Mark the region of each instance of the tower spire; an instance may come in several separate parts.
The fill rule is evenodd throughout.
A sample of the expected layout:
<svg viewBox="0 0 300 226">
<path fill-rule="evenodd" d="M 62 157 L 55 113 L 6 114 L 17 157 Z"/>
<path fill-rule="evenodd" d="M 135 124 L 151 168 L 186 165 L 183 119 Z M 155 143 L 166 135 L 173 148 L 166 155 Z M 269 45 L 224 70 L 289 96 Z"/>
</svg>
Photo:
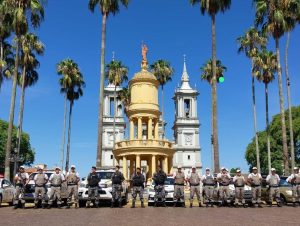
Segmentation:
<svg viewBox="0 0 300 226">
<path fill-rule="evenodd" d="M 183 66 L 183 71 L 181 79 L 181 89 L 191 89 L 189 82 L 189 76 L 187 71 L 186 62 L 186 56 L 184 53 L 183 58 L 184 61 Z"/>
</svg>

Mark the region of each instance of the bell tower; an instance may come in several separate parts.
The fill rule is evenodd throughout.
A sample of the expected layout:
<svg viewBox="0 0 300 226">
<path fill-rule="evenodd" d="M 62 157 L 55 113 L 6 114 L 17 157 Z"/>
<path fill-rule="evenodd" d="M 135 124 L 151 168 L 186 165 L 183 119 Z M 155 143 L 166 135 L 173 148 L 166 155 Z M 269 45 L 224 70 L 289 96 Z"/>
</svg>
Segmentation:
<svg viewBox="0 0 300 226">
<path fill-rule="evenodd" d="M 202 170 L 201 157 L 200 138 L 199 134 L 199 130 L 200 124 L 197 111 L 197 98 L 199 94 L 197 90 L 191 88 L 189 81 L 189 76 L 187 72 L 186 63 L 184 58 L 183 71 L 181 81 L 181 86 L 175 90 L 175 94 L 173 98 L 175 105 L 175 119 L 173 128 L 174 132 L 175 146 L 174 144 L 175 153 L 173 159 L 173 164 L 175 168 L 180 164 L 186 173 L 191 170 L 191 166 L 196 166 L 198 172 Z"/>
</svg>

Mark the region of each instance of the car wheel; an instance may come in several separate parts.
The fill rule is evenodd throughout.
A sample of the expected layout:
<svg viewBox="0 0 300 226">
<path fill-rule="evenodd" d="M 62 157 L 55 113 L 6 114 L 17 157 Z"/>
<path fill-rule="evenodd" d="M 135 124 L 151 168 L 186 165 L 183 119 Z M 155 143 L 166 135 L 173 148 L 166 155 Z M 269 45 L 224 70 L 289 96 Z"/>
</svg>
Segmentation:
<svg viewBox="0 0 300 226">
<path fill-rule="evenodd" d="M 9 204 L 9 206 L 13 206 L 13 200 L 7 204 Z"/>
<path fill-rule="evenodd" d="M 79 208 L 87 207 L 86 206 L 86 202 L 87 201 L 81 200 L 79 202 Z"/>
</svg>

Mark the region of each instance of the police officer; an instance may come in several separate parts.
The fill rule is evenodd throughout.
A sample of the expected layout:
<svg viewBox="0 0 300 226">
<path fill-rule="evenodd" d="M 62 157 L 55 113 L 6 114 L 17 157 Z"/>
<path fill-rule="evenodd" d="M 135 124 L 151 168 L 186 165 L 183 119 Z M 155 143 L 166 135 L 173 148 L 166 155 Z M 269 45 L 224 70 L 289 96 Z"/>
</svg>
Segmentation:
<svg viewBox="0 0 300 226">
<path fill-rule="evenodd" d="M 209 206 L 210 203 L 212 208 L 213 206 L 213 197 L 215 185 L 215 180 L 214 176 L 210 173 L 210 169 L 208 168 L 206 168 L 206 172 L 205 175 L 202 176 L 201 180 L 203 184 L 204 188 L 205 199 L 206 207 L 210 207 Z"/>
<path fill-rule="evenodd" d="M 113 208 L 116 201 L 118 201 L 119 207 L 120 208 L 122 208 L 122 198 L 121 193 L 123 189 L 122 184 L 125 179 L 122 173 L 122 172 L 119 171 L 120 167 L 118 166 L 116 166 L 115 171 L 112 175 L 112 179 L 111 177 L 112 183 L 112 195 L 111 208 Z"/>
<path fill-rule="evenodd" d="M 98 193 L 99 187 L 99 183 L 101 179 L 98 175 L 96 171 L 96 167 L 94 166 L 92 166 L 91 171 L 87 178 L 88 186 L 88 199 L 86 208 L 90 208 L 90 204 L 93 197 L 94 195 L 95 201 L 95 207 L 98 208 L 99 206 L 99 191 Z"/>
<path fill-rule="evenodd" d="M 235 187 L 235 204 L 234 202 L 235 207 L 238 207 L 239 205 L 239 201 L 241 201 L 244 208 L 246 208 L 247 207 L 245 203 L 244 194 L 245 179 L 244 176 L 241 175 L 241 170 L 239 169 L 237 169 L 236 174 L 233 178 L 233 182 Z"/>
<path fill-rule="evenodd" d="M 193 200 L 195 193 L 198 199 L 199 207 L 202 207 L 201 200 L 200 187 L 200 183 L 201 179 L 199 174 L 196 171 L 196 166 L 194 166 L 193 165 L 191 174 L 189 175 L 187 179 L 190 185 L 190 208 L 194 207 L 193 206 Z"/>
<path fill-rule="evenodd" d="M 299 169 L 298 167 L 294 167 L 294 173 L 290 175 L 287 179 L 287 182 L 291 183 L 293 187 L 292 188 L 293 196 L 292 200 L 293 202 L 293 206 L 296 207 L 296 200 L 298 199 L 299 204 L 300 202 L 300 178 Z"/>
<path fill-rule="evenodd" d="M 275 197 L 277 204 L 278 207 L 282 207 L 282 204 L 280 200 L 280 196 L 279 187 L 280 177 L 276 173 L 276 169 L 274 168 L 271 169 L 271 174 L 268 175 L 266 179 L 266 181 L 269 185 L 270 190 L 269 191 L 269 207 L 272 207 L 273 197 Z"/>
<path fill-rule="evenodd" d="M 177 172 L 175 172 L 173 176 L 174 180 L 174 207 L 175 207 L 177 203 L 183 201 L 183 207 L 186 207 L 185 204 L 184 189 L 185 175 L 183 171 L 182 170 L 182 166 L 180 165 L 178 165 L 178 169 Z"/>
<path fill-rule="evenodd" d="M 65 179 L 63 174 L 61 174 L 60 169 L 61 168 L 57 167 L 55 168 L 55 172 L 50 176 L 49 181 L 51 183 L 50 196 L 49 202 L 48 204 L 48 208 L 50 209 L 52 205 L 54 200 L 56 199 L 57 201 L 57 207 L 60 208 L 61 208 L 61 186 Z"/>
<path fill-rule="evenodd" d="M 79 174 L 77 173 L 75 169 L 76 169 L 75 165 L 72 165 L 71 167 L 71 171 L 66 174 L 67 187 L 68 197 L 68 204 L 67 208 L 71 208 L 70 207 L 72 203 L 72 196 L 74 196 L 75 208 L 78 208 L 78 184 L 80 180 Z"/>
<path fill-rule="evenodd" d="M 38 207 L 38 203 L 41 196 L 42 202 L 42 208 L 44 209 L 46 205 L 46 189 L 45 187 L 48 181 L 48 177 L 47 174 L 43 173 L 43 169 L 42 168 L 38 168 L 38 173 L 36 174 L 34 178 L 35 186 L 35 198 L 34 202 L 35 204 L 34 208 L 36 209 Z"/>
<path fill-rule="evenodd" d="M 141 203 L 141 207 L 144 208 L 144 201 L 143 197 L 144 189 L 145 178 L 143 174 L 142 175 L 141 170 L 138 166 L 138 168 L 136 168 L 136 172 L 132 175 L 131 179 L 133 188 L 132 191 L 132 195 L 133 201 L 132 199 L 132 204 L 131 208 L 135 208 L 135 204 L 137 195 L 138 193 L 140 198 Z"/>
<path fill-rule="evenodd" d="M 251 186 L 252 196 L 252 207 L 255 207 L 256 204 L 258 204 L 258 207 L 261 208 L 262 208 L 261 201 L 261 187 L 262 179 L 261 174 L 258 173 L 257 167 L 253 167 L 252 170 L 252 174 L 251 172 L 248 176 L 248 182 Z"/>
<path fill-rule="evenodd" d="M 155 184 L 154 188 L 155 192 L 154 201 L 154 206 L 156 207 L 158 203 L 159 198 L 161 198 L 162 202 L 164 207 L 166 207 L 165 198 L 166 198 L 165 189 L 164 184 L 165 186 L 165 182 L 167 178 L 167 177 L 166 173 L 162 171 L 162 169 L 160 165 L 157 166 L 157 171 L 158 172 L 154 173 L 153 178 L 152 178 Z"/>
<path fill-rule="evenodd" d="M 19 204 L 19 202 L 21 202 L 22 208 L 25 209 L 25 205 L 24 194 L 25 187 L 29 180 L 29 176 L 28 173 L 25 172 L 25 168 L 22 166 L 19 167 L 19 172 L 15 175 L 14 180 L 16 188 L 16 191 L 14 197 L 14 209 L 17 209 Z"/>
<path fill-rule="evenodd" d="M 221 170 L 221 171 L 217 176 L 217 180 L 219 183 L 219 206 L 224 205 L 226 200 L 227 205 L 230 205 L 230 196 L 229 185 L 231 180 L 231 176 L 230 175 L 226 169 L 227 168 L 222 167 Z"/>
</svg>

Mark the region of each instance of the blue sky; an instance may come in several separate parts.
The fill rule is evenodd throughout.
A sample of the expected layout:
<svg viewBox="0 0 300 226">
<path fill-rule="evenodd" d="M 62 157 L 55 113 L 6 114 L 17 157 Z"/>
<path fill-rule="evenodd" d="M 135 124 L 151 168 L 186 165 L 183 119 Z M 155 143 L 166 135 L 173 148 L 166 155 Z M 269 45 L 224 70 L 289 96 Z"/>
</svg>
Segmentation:
<svg viewBox="0 0 300 226">
<path fill-rule="evenodd" d="M 58 76 L 56 72 L 56 64 L 63 59 L 69 57 L 73 59 L 78 63 L 86 81 L 86 87 L 83 97 L 75 103 L 72 128 L 71 149 L 71 164 L 76 164 L 81 175 L 87 174 L 91 165 L 95 164 L 97 136 L 97 125 L 100 61 L 101 15 L 97 11 L 93 14 L 87 9 L 88 1 L 50 0 L 45 9 L 46 17 L 40 28 L 36 31 L 46 46 L 46 55 L 40 58 L 41 66 L 39 70 L 40 78 L 35 86 L 27 90 L 26 97 L 24 121 L 23 129 L 30 134 L 32 147 L 36 150 L 36 163 L 46 163 L 51 167 L 59 163 L 60 157 L 60 146 L 63 122 L 63 96 L 59 93 Z M 200 68 L 211 56 L 211 22 L 208 16 L 202 16 L 198 7 L 192 7 L 188 1 L 170 0 L 131 0 L 128 10 L 122 9 L 118 15 L 109 17 L 107 27 L 107 43 L 106 62 L 110 60 L 114 50 L 116 58 L 129 67 L 129 78 L 140 69 L 140 47 L 142 40 L 149 46 L 148 56 L 150 63 L 158 59 L 165 59 L 170 61 L 175 70 L 173 81 L 166 85 L 165 100 L 166 115 L 171 115 L 167 119 L 166 131 L 168 139 L 173 139 L 171 129 L 174 119 L 174 106 L 172 98 L 181 76 L 183 64 L 183 54 L 187 55 L 187 66 L 192 86 L 197 88 L 200 94 L 198 101 L 198 114 L 201 122 L 200 135 L 203 168 L 211 166 L 210 125 L 210 87 L 207 83 L 200 80 Z M 228 69 L 225 75 L 225 82 L 218 86 L 218 113 L 220 156 L 220 163 L 228 168 L 235 167 L 240 167 L 244 170 L 248 170 L 244 155 L 247 144 L 251 141 L 253 135 L 251 97 L 250 61 L 243 55 L 238 55 L 236 38 L 241 35 L 253 24 L 254 12 L 251 0 L 233 0 L 231 9 L 224 14 L 218 15 L 216 19 L 217 45 L 217 56 Z M 292 34 L 289 56 L 289 65 L 292 88 L 292 99 L 293 105 L 300 105 L 299 97 L 300 81 L 298 74 L 300 67 L 298 55 L 300 51 L 299 42 L 300 31 L 298 27 Z M 11 87 L 11 81 L 5 81 L 0 94 L 0 118 L 8 121 Z M 264 99 L 263 84 L 257 84 L 257 102 L 258 124 L 260 130 L 264 129 L 265 122 L 264 113 Z M 270 116 L 279 112 L 279 103 L 277 79 L 270 86 Z M 282 60 L 285 41 L 284 37 L 281 42 L 282 51 Z M 274 41 L 270 39 L 270 49 L 274 50 Z M 17 101 L 15 119 L 16 124 L 19 101 Z"/>
</svg>

